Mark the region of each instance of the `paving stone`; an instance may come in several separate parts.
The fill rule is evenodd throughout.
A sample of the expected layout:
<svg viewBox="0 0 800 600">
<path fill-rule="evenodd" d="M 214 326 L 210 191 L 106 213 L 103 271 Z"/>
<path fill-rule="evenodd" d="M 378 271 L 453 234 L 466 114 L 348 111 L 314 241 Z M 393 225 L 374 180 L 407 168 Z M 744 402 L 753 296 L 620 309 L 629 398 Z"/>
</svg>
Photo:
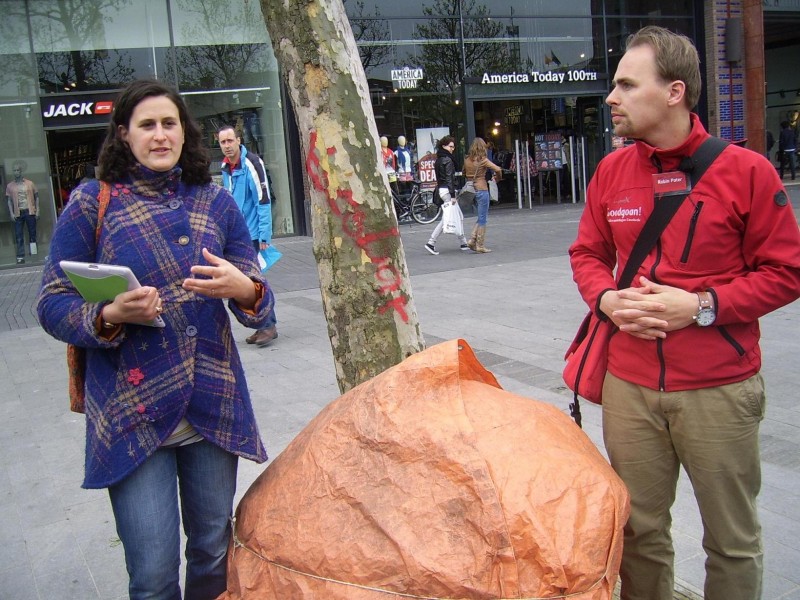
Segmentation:
<svg viewBox="0 0 800 600">
<path fill-rule="evenodd" d="M 113 600 L 128 597 L 122 548 L 115 541 L 115 525 L 105 490 L 82 490 L 85 417 L 67 411 L 65 345 L 47 336 L 36 324 L 33 304 L 42 272 L 37 268 L 0 272 L 0 469 L 0 598 L 43 600 L 67 598 Z M 508 391 L 555 405 L 566 414 L 572 398 L 560 378 L 564 351 L 586 310 L 571 279 L 566 248 L 573 239 L 582 207 L 578 205 L 536 207 L 533 211 L 491 210 L 489 239 L 497 251 L 483 257 L 454 250 L 433 258 L 422 248 L 431 227 L 401 226 L 415 304 L 427 345 L 451 339 L 464 337 Z M 233 321 L 232 327 L 248 377 L 254 409 L 272 461 L 318 412 L 339 396 L 310 237 L 280 240 L 284 258 L 268 274 L 276 292 L 279 338 L 265 349 L 243 343 L 250 331 Z M 800 422 L 800 375 L 793 358 L 800 353 L 800 301 L 762 319 L 765 380 L 769 397 L 767 418 L 762 427 L 764 489 L 760 501 L 766 551 L 765 600 L 800 599 L 799 517 L 800 479 L 796 430 Z M 682 475 L 673 511 L 676 558 L 676 598 L 698 598 L 703 582 L 702 527 L 690 485 Z M 584 431 L 603 455 L 600 408 L 583 401 Z M 266 466 L 240 460 L 237 502 Z M 800 200 L 800 186 L 793 193 L 793 202 Z"/>
</svg>

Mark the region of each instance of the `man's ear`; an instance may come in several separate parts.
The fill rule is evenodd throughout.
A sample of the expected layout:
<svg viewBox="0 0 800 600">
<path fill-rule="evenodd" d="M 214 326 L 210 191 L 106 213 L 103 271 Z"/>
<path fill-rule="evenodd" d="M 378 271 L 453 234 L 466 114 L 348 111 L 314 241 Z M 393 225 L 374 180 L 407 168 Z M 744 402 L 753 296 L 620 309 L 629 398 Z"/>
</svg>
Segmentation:
<svg viewBox="0 0 800 600">
<path fill-rule="evenodd" d="M 668 105 L 671 106 L 677 105 L 684 102 L 686 87 L 685 83 L 680 80 L 675 80 L 669 84 L 668 91 Z"/>
</svg>

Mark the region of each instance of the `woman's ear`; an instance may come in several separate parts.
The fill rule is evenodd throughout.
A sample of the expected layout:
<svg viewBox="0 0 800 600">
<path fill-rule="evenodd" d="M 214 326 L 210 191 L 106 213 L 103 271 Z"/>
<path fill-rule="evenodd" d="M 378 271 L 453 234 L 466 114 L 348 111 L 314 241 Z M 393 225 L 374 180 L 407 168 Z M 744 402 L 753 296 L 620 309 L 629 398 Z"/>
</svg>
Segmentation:
<svg viewBox="0 0 800 600">
<path fill-rule="evenodd" d="M 127 142 L 127 140 L 128 132 L 126 127 L 122 125 L 118 125 L 117 130 L 118 134 L 121 140 Z"/>
</svg>

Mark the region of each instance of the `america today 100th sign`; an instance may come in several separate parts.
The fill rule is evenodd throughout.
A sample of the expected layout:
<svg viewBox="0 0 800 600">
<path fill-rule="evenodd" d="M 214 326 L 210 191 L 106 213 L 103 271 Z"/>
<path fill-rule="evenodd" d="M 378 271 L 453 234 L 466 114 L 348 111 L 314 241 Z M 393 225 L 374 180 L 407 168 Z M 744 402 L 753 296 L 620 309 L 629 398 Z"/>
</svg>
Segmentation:
<svg viewBox="0 0 800 600">
<path fill-rule="evenodd" d="M 553 83 L 557 84 L 598 81 L 599 77 L 597 71 L 590 71 L 582 69 L 572 69 L 563 71 L 548 71 L 544 72 L 536 71 L 526 72 L 494 73 L 486 72 L 480 77 L 480 85 L 514 84 L 517 83 Z"/>
</svg>

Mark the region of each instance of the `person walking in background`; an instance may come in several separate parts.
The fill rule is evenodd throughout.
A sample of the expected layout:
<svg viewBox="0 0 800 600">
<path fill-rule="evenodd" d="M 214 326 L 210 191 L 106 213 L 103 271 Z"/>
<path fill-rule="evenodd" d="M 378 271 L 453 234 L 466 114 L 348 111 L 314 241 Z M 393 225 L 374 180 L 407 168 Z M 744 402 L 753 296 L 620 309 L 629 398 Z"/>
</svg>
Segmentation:
<svg viewBox="0 0 800 600">
<path fill-rule="evenodd" d="M 466 157 L 463 170 L 466 181 L 472 181 L 476 192 L 477 210 L 478 215 L 476 224 L 467 243 L 470 249 L 479 253 L 487 253 L 492 251 L 485 246 L 485 237 L 490 199 L 486 174 L 489 169 L 495 172 L 498 180 L 502 178 L 502 169 L 487 158 L 487 146 L 482 138 L 475 138 Z"/>
<path fill-rule="evenodd" d="M 781 130 L 779 136 L 779 153 L 781 154 L 780 167 L 780 178 L 783 179 L 785 175 L 785 167 L 788 161 L 790 171 L 791 179 L 795 181 L 796 173 L 796 138 L 795 133 L 792 129 L 788 121 L 781 122 Z"/>
<path fill-rule="evenodd" d="M 225 157 L 222 164 L 222 175 L 223 185 L 233 196 L 244 217 L 250 233 L 255 251 L 266 250 L 272 240 L 272 207 L 266 169 L 260 157 L 254 153 L 247 150 L 231 125 L 223 125 L 217 132 L 219 145 Z M 264 326 L 245 339 L 247 343 L 263 347 L 268 345 L 278 337 L 276 315 L 273 307 Z"/>
<path fill-rule="evenodd" d="M 98 179 L 78 186 L 59 219 L 45 264 L 37 306 L 39 323 L 55 338 L 86 349 L 85 409 L 86 425 L 85 488 L 108 488 L 118 534 L 124 548 L 131 599 L 181 599 L 179 578 L 182 521 L 186 537 L 185 598 L 213 599 L 226 590 L 226 560 L 239 456 L 261 463 L 268 458 L 259 434 L 226 307 L 246 327 L 261 327 L 271 309 L 274 296 L 261 274 L 244 219 L 228 192 L 211 182 L 210 161 L 199 127 L 190 117 L 183 98 L 172 88 L 158 81 L 139 80 L 128 85 L 118 95 L 98 164 Z M 62 260 L 127 265 L 143 287 L 122 293 L 110 302 L 85 302 L 59 265 Z M 101 196 L 108 204 L 101 222 L 97 222 Z M 160 314 L 166 326 L 147 326 Z"/>
<path fill-rule="evenodd" d="M 767 159 L 771 161 L 771 151 L 774 146 L 775 142 L 774 136 L 770 130 L 766 130 L 766 135 L 765 144 L 766 151 L 765 155 Z"/>
<path fill-rule="evenodd" d="M 443 137 L 437 144 L 437 158 L 434 165 L 437 181 L 436 193 L 443 202 L 443 207 L 449 205 L 454 208 L 458 208 L 458 202 L 455 193 L 455 166 L 453 154 L 455 147 L 455 139 L 449 135 Z M 436 242 L 444 227 L 444 216 L 437 224 L 424 248 L 431 254 L 437 255 Z M 463 214 L 462 217 L 462 233 L 460 237 L 461 242 L 460 249 L 468 252 L 467 240 L 463 233 Z"/>
<path fill-rule="evenodd" d="M 11 219 L 14 223 L 16 247 L 16 261 L 18 265 L 25 262 L 24 228 L 27 228 L 29 240 L 29 250 L 31 255 L 37 254 L 37 221 L 39 217 L 39 196 L 38 191 L 34 183 L 23 176 L 23 164 L 17 161 L 13 166 L 14 181 L 8 182 L 5 193 Z"/>
<path fill-rule="evenodd" d="M 659 172 L 689 179 L 680 169 L 709 137 L 694 110 L 702 89 L 698 53 L 689 38 L 649 25 L 629 38 L 607 98 L 615 135 L 635 140 L 634 144 L 611 153 L 600 162 L 588 188 L 586 205 L 570 254 L 573 277 L 585 302 L 603 319 L 610 319 L 620 330 L 610 338 L 608 368 L 603 387 L 603 437 L 610 461 L 631 493 L 631 515 L 625 528 L 621 578 L 621 600 L 672 600 L 674 572 L 670 514 L 681 464 L 690 478 L 702 517 L 706 558 L 705 600 L 760 600 L 762 590 L 763 548 L 756 501 L 760 488 L 759 424 L 765 413 L 758 318 L 800 297 L 800 232 L 785 190 L 766 157 L 732 144 L 727 146 L 686 198 L 644 262 L 631 288 L 618 290 L 615 280 L 655 205 Z"/>
</svg>

